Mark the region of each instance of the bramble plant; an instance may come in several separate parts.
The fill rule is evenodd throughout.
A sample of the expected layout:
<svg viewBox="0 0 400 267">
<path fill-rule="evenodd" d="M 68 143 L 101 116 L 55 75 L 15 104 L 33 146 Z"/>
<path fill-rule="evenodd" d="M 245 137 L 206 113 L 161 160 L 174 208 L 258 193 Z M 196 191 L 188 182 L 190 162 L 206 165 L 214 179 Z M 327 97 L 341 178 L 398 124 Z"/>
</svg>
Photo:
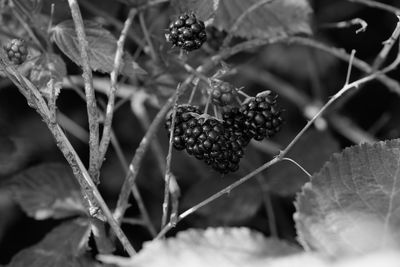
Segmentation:
<svg viewBox="0 0 400 267">
<path fill-rule="evenodd" d="M 0 115 L 0 160 L 0 263 L 9 266 L 259 266 L 400 266 L 400 140 L 397 120 L 400 85 L 397 73 L 400 62 L 400 9 L 393 4 L 369 0 L 320 1 L 296 0 L 149 0 L 89 1 L 0 0 Z"/>
</svg>

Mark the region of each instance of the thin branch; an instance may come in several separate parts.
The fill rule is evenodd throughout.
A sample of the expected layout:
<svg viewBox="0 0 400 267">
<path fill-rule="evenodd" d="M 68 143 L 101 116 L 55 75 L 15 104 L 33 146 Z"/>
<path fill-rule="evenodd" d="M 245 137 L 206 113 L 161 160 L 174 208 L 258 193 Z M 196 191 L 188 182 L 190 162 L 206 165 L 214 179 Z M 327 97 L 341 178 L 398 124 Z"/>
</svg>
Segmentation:
<svg viewBox="0 0 400 267">
<path fill-rule="evenodd" d="M 307 171 L 306 171 L 304 167 L 303 167 L 298 163 L 294 160 L 290 158 L 283 157 L 282 160 L 285 160 L 290 162 L 297 166 L 300 170 L 304 172 L 310 179 L 313 176 Z"/>
<path fill-rule="evenodd" d="M 346 86 L 349 83 L 352 69 L 354 58 L 356 52 L 357 51 L 353 49 L 351 52 L 351 53 L 349 61 L 347 73 L 345 83 Z"/>
<path fill-rule="evenodd" d="M 74 22 L 80 50 L 81 61 L 83 73 L 82 76 L 84 80 L 85 86 L 85 90 L 87 105 L 87 110 L 89 125 L 89 132 L 90 136 L 89 143 L 90 152 L 89 165 L 89 172 L 93 178 L 96 184 L 99 183 L 99 170 L 98 166 L 99 162 L 99 125 L 97 107 L 96 99 L 95 94 L 93 87 L 92 74 L 91 68 L 89 63 L 88 48 L 88 43 L 87 41 L 82 18 L 77 0 L 68 0 L 69 5 L 71 10 L 72 17 Z"/>
<path fill-rule="evenodd" d="M 174 134 L 176 119 L 177 101 L 179 96 L 178 93 L 180 86 L 179 84 L 178 87 L 177 87 L 173 104 L 173 108 L 171 125 L 170 129 L 169 144 L 168 152 L 166 160 L 165 179 L 164 199 L 162 207 L 163 207 L 163 212 L 161 224 L 161 228 L 165 226 L 167 222 L 167 218 L 169 207 L 169 203 L 170 183 L 172 174 L 171 171 L 171 167 L 172 151 Z"/>
<path fill-rule="evenodd" d="M 112 122 L 114 111 L 115 100 L 115 96 L 117 89 L 117 80 L 118 76 L 122 63 L 123 51 L 126 38 L 128 32 L 133 20 L 137 13 L 137 9 L 131 9 L 126 20 L 117 43 L 117 49 L 115 55 L 114 62 L 114 66 L 110 76 L 111 83 L 110 88 L 108 95 L 108 99 L 106 111 L 105 115 L 103 132 L 99 150 L 100 152 L 98 167 L 100 168 L 104 159 L 110 140 L 111 136 Z"/>
<path fill-rule="evenodd" d="M 140 25 L 146 41 L 149 47 L 149 52 L 151 57 L 154 62 L 158 62 L 157 61 L 158 58 L 156 53 L 149 33 L 146 25 L 143 13 L 142 11 L 139 15 L 139 19 Z"/>
<path fill-rule="evenodd" d="M 396 15 L 399 15 L 400 13 L 400 9 L 393 6 L 382 3 L 376 1 L 366 0 L 347 0 L 350 2 L 359 3 L 370 7 L 379 9 L 393 13 Z"/>
<path fill-rule="evenodd" d="M 327 23 L 323 25 L 322 24 L 322 28 L 347 28 L 355 25 L 359 25 L 359 27 L 356 31 L 355 33 L 357 34 L 361 32 L 365 32 L 367 28 L 368 25 L 366 21 L 360 18 L 355 18 L 347 21 L 343 21 L 332 23 Z"/>
</svg>

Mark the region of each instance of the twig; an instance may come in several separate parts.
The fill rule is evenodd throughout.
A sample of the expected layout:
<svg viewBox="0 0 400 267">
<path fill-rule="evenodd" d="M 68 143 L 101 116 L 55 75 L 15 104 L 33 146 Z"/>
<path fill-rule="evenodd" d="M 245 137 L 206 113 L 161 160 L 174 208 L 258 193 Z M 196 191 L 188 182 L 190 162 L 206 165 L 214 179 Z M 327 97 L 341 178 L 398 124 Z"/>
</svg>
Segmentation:
<svg viewBox="0 0 400 267">
<path fill-rule="evenodd" d="M 227 47 L 232 39 L 234 34 L 242 23 L 245 18 L 253 12 L 262 6 L 269 3 L 273 2 L 275 0 L 260 0 L 252 5 L 239 16 L 235 21 L 231 27 L 228 31 L 228 35 L 225 38 L 222 45 L 223 48 Z"/>
<path fill-rule="evenodd" d="M 95 94 L 93 87 L 92 74 L 91 68 L 89 63 L 88 48 L 88 43 L 87 41 L 82 18 L 77 0 L 68 0 L 69 5 L 71 10 L 72 17 L 74 22 L 80 50 L 80 54 L 82 59 L 81 63 L 83 72 L 82 76 L 84 80 L 85 86 L 85 90 L 87 105 L 87 110 L 89 125 L 89 133 L 90 137 L 89 142 L 90 153 L 89 162 L 89 172 L 96 184 L 99 183 L 99 170 L 98 166 L 99 162 L 99 125 L 97 107 L 96 99 Z"/>
<path fill-rule="evenodd" d="M 180 85 L 178 85 L 173 102 L 173 108 L 171 125 L 170 129 L 169 144 L 168 152 L 166 160 L 165 178 L 164 199 L 162 207 L 163 207 L 163 212 L 161 224 L 161 228 L 165 226 L 167 222 L 167 218 L 169 207 L 169 196 L 170 190 L 169 190 L 172 173 L 171 172 L 171 167 L 172 151 L 174 134 L 176 119 L 177 102 L 178 98 L 179 97 L 178 92 L 180 88 Z"/>
<path fill-rule="evenodd" d="M 83 193 L 89 205 L 89 213 L 94 217 L 102 218 L 102 216 L 98 207 L 100 208 L 114 232 L 128 253 L 130 255 L 134 255 L 135 251 L 127 238 L 113 217 L 110 210 L 105 202 L 88 172 L 74 149 L 62 130 L 57 123 L 50 120 L 50 111 L 45 101 L 40 93 L 32 83 L 24 77 L 12 66 L 8 64 L 3 51 L 0 51 L 0 64 L 9 79 L 10 78 L 20 91 L 27 99 L 29 105 L 37 111 L 44 121 L 56 140 L 57 145 L 70 165 L 79 183 Z"/>
<path fill-rule="evenodd" d="M 362 4 L 370 7 L 379 9 L 387 11 L 396 14 L 394 15 L 399 15 L 400 13 L 400 9 L 397 8 L 386 4 L 374 1 L 368 0 L 348 0 L 349 2 L 353 2 Z"/>
<path fill-rule="evenodd" d="M 290 158 L 283 157 L 282 160 L 282 161 L 285 160 L 290 162 L 297 166 L 300 170 L 304 172 L 310 179 L 313 176 L 307 171 L 306 171 L 304 167 L 303 167 L 298 163 L 294 160 Z"/>
<path fill-rule="evenodd" d="M 146 41 L 149 47 L 150 55 L 153 61 L 157 62 L 157 60 L 158 58 L 156 53 L 149 33 L 145 23 L 143 12 L 142 11 L 139 15 L 139 19 L 140 25 Z"/>
<path fill-rule="evenodd" d="M 257 180 L 261 187 L 263 200 L 268 219 L 268 224 L 270 232 L 272 237 L 278 238 L 279 236 L 277 226 L 276 218 L 274 210 L 271 199 L 271 195 L 268 184 L 265 181 L 262 176 L 258 175 L 257 176 Z"/>
<path fill-rule="evenodd" d="M 348 84 L 350 80 L 351 72 L 353 64 L 354 58 L 356 52 L 357 51 L 353 49 L 351 52 L 350 58 L 348 66 L 348 68 L 346 76 L 345 85 L 347 85 Z"/>
<path fill-rule="evenodd" d="M 99 150 L 100 153 L 98 167 L 100 168 L 104 159 L 110 140 L 111 136 L 112 122 L 114 112 L 115 96 L 117 89 L 117 80 L 120 68 L 121 68 L 123 52 L 125 42 L 128 32 L 133 20 L 137 13 L 137 9 L 131 9 L 125 22 L 118 41 L 117 44 L 117 49 L 115 55 L 114 62 L 114 66 L 110 76 L 111 83 L 110 88 L 108 95 L 108 100 L 107 105 L 104 122 L 103 132 Z"/>
<path fill-rule="evenodd" d="M 360 18 L 356 18 L 346 21 L 344 21 L 332 23 L 327 23 L 323 25 L 322 24 L 322 28 L 346 28 L 350 27 L 354 25 L 359 25 L 359 27 L 356 31 L 355 33 L 358 34 L 358 33 L 366 31 L 368 25 L 366 21 Z"/>
</svg>

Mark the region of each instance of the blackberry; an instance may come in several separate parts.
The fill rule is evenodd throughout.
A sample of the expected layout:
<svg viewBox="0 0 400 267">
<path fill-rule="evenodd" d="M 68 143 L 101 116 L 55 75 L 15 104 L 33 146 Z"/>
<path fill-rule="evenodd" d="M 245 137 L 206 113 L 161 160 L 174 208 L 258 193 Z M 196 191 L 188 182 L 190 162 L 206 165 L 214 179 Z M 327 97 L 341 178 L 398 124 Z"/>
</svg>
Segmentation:
<svg viewBox="0 0 400 267">
<path fill-rule="evenodd" d="M 180 15 L 178 19 L 172 22 L 169 27 L 169 32 L 170 33 L 166 34 L 167 41 L 187 51 L 191 51 L 200 48 L 207 39 L 204 22 L 196 18 L 195 14 L 191 13 L 185 13 Z"/>
<path fill-rule="evenodd" d="M 244 153 L 243 149 L 249 140 L 242 140 L 243 136 L 239 134 L 236 128 L 212 118 L 206 119 L 203 117 L 197 117 L 192 113 L 200 113 L 198 107 L 188 106 L 181 106 L 177 108 L 176 117 L 176 123 L 174 129 L 173 145 L 177 150 L 181 150 L 185 149 L 188 154 L 204 162 L 220 173 L 224 174 L 238 170 L 240 161 Z M 167 130 L 171 128 L 172 116 L 170 116 L 166 123 Z"/>
<path fill-rule="evenodd" d="M 28 51 L 24 40 L 20 39 L 13 39 L 5 45 L 4 48 L 5 51 L 9 60 L 16 65 L 18 65 L 22 64 L 26 60 L 28 53 Z"/>
<path fill-rule="evenodd" d="M 276 101 L 277 97 L 269 92 L 263 96 L 259 96 L 250 99 L 247 103 L 242 104 L 239 110 L 245 117 L 244 127 L 246 128 L 250 136 L 256 140 L 260 141 L 267 137 L 271 137 L 280 130 L 281 125 L 283 121 L 281 114 L 281 110 L 277 106 Z"/>
<path fill-rule="evenodd" d="M 230 84 L 226 82 L 220 81 L 216 81 L 218 82 L 214 82 L 212 92 L 212 102 L 216 105 L 220 106 L 224 106 L 232 104 L 234 102 L 237 95 L 235 88 Z"/>
<path fill-rule="evenodd" d="M 198 107 L 194 106 L 190 106 L 182 105 L 183 106 L 178 106 L 176 110 L 176 115 L 174 131 L 173 144 L 174 148 L 178 150 L 182 150 L 185 149 L 186 145 L 184 138 L 185 132 L 188 128 L 188 126 L 187 122 L 194 117 L 191 113 L 195 113 L 200 114 L 200 111 Z M 168 130 L 168 135 L 170 132 L 169 128 L 170 129 L 172 121 L 172 116 L 173 114 L 171 113 L 165 124 L 166 129 Z"/>
</svg>

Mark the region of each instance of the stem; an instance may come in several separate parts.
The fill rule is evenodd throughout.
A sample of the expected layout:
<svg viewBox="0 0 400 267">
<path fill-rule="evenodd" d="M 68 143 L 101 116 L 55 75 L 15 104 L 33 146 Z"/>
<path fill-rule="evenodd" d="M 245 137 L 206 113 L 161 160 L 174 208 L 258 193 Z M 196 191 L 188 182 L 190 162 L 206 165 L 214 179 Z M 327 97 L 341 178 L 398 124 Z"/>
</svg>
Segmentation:
<svg viewBox="0 0 400 267">
<path fill-rule="evenodd" d="M 131 9 L 122 29 L 119 39 L 117 43 L 117 49 L 115 55 L 114 62 L 114 66 L 110 76 L 111 83 L 110 88 L 108 95 L 108 99 L 105 116 L 103 132 L 99 150 L 100 152 L 98 167 L 100 168 L 104 159 L 111 137 L 112 122 L 114 111 L 115 100 L 115 96 L 117 89 L 117 81 L 119 69 L 120 69 L 122 64 L 123 50 L 127 34 L 134 18 L 137 13 L 137 9 Z"/>
<path fill-rule="evenodd" d="M 72 15 L 79 44 L 82 68 L 83 72 L 82 76 L 84 80 L 87 105 L 87 110 L 89 125 L 89 147 L 90 151 L 89 166 L 89 172 L 96 184 L 99 184 L 99 170 L 98 166 L 100 157 L 99 152 L 99 125 L 97 107 L 95 93 L 93 88 L 92 73 L 89 62 L 88 49 L 88 44 L 84 28 L 83 21 L 77 0 L 68 0 Z"/>
</svg>

